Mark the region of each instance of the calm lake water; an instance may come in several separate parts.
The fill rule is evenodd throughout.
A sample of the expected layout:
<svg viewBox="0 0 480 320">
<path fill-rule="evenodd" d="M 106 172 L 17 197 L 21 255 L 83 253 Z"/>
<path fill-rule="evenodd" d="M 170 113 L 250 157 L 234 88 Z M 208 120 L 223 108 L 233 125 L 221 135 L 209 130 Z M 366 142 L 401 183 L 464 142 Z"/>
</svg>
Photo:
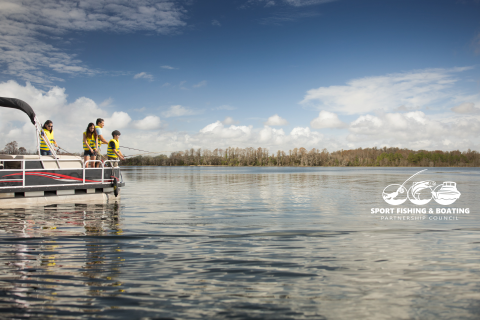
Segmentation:
<svg viewBox="0 0 480 320">
<path fill-rule="evenodd" d="M 401 184 L 412 175 L 425 168 L 250 168 L 204 167 L 127 167 L 122 170 L 127 185 L 121 190 L 122 199 L 117 203 L 64 205 L 0 210 L 0 318 L 58 319 L 98 318 L 149 319 L 474 319 L 480 318 L 480 170 L 467 168 L 431 168 L 415 177 L 414 181 L 455 181 L 462 196 L 452 205 L 442 206 L 433 201 L 421 207 L 408 201 L 398 206 L 387 205 L 381 193 L 389 184 Z M 371 214 L 374 208 L 424 208 L 427 214 Z M 435 214 L 437 208 L 468 208 L 469 214 Z"/>
</svg>

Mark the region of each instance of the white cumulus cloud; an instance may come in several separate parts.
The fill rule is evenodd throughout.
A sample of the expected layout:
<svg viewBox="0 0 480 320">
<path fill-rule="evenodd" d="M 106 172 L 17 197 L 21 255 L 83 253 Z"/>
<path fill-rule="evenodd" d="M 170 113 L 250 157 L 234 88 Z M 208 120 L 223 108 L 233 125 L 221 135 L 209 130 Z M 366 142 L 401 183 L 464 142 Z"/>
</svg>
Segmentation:
<svg viewBox="0 0 480 320">
<path fill-rule="evenodd" d="M 161 121 L 159 117 L 151 115 L 152 116 L 147 116 L 143 119 L 134 121 L 134 127 L 141 130 L 154 130 L 159 128 L 161 124 Z"/>
<path fill-rule="evenodd" d="M 122 129 L 122 139 L 124 135 L 123 130 L 129 130 L 131 119 L 128 113 L 120 111 L 112 112 L 104 109 L 92 99 L 85 97 L 81 97 L 72 102 L 68 102 L 65 89 L 55 86 L 46 91 L 37 88 L 29 83 L 23 86 L 14 81 L 0 82 L 0 91 L 3 96 L 21 99 L 30 105 L 33 109 L 41 123 L 51 119 L 54 124 L 55 137 L 59 145 L 70 152 L 79 152 L 82 148 L 82 134 L 90 122 L 95 123 L 97 118 L 105 119 L 104 137 L 110 140 L 110 132 L 117 129 Z M 15 140 L 22 146 L 30 150 L 35 150 L 36 144 L 35 131 L 27 116 L 22 111 L 6 108 L 0 108 L 0 150 L 7 143 Z"/>
<path fill-rule="evenodd" d="M 429 116 L 420 111 L 405 113 L 387 113 L 377 116 L 367 114 L 359 117 L 354 121 L 350 125 L 347 141 L 356 143 L 356 146 L 393 146 L 412 149 L 424 149 L 433 150 L 437 149 L 446 150 L 459 149 L 463 150 L 478 147 L 478 139 L 476 138 L 480 133 L 480 116 L 442 117 Z"/>
<path fill-rule="evenodd" d="M 235 124 L 236 122 L 232 117 L 228 117 L 228 116 L 221 122 L 226 125 Z"/>
<path fill-rule="evenodd" d="M 128 126 L 132 120 L 128 113 L 121 111 L 117 111 L 112 114 L 112 116 L 106 119 L 105 120 L 106 125 L 108 122 L 108 127 L 113 127 L 115 128 L 111 131 L 124 128 Z"/>
<path fill-rule="evenodd" d="M 268 126 L 261 128 L 253 128 L 253 126 L 241 126 L 231 125 L 227 127 L 222 122 L 218 121 L 208 125 L 200 130 L 198 134 L 189 136 L 189 142 L 195 145 L 200 143 L 205 148 L 223 148 L 231 146 L 246 148 L 251 146 L 268 148 L 270 152 L 274 152 L 278 150 L 287 150 L 301 147 L 310 148 L 322 148 L 326 146 L 323 135 L 317 131 L 312 131 L 308 128 L 298 127 L 294 128 L 289 134 L 286 134 L 283 129 L 276 129 Z"/>
<path fill-rule="evenodd" d="M 314 105 L 323 110 L 332 111 L 348 114 L 362 114 L 378 110 L 391 111 L 402 106 L 407 109 L 427 106 L 453 96 L 449 91 L 459 79 L 454 76 L 470 68 L 440 69 L 432 69 L 362 78 L 349 81 L 347 85 L 323 87 L 309 90 L 301 102 L 305 105 Z"/>
<path fill-rule="evenodd" d="M 455 113 L 464 114 L 476 114 L 480 113 L 480 108 L 475 107 L 475 104 L 471 102 L 466 102 L 452 108 L 451 110 L 455 112 Z"/>
<path fill-rule="evenodd" d="M 282 118 L 276 114 L 272 116 L 268 118 L 268 119 L 264 124 L 264 125 L 271 126 L 283 126 L 288 125 L 288 121 L 286 119 Z"/>
<path fill-rule="evenodd" d="M 346 124 L 339 119 L 337 114 L 323 110 L 320 112 L 318 117 L 311 121 L 310 126 L 315 129 L 332 128 L 342 128 L 346 127 Z"/>
</svg>

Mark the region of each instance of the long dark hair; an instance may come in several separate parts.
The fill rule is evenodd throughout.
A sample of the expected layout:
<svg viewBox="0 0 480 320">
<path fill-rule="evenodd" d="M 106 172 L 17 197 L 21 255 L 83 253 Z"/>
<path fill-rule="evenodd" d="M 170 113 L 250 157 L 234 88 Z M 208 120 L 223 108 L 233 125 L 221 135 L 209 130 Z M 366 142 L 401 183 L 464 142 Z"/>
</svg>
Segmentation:
<svg viewBox="0 0 480 320">
<path fill-rule="evenodd" d="M 97 134 L 95 128 L 95 124 L 93 123 L 89 123 L 86 130 L 86 138 L 88 139 L 92 139 L 92 138 L 96 139 L 97 138 Z M 92 132 L 91 133 L 89 129 L 91 126 L 92 126 L 94 127 L 94 131 Z"/>
<path fill-rule="evenodd" d="M 50 120 L 47 120 L 44 124 L 42 128 L 48 130 L 47 127 L 47 125 L 52 124 L 54 123 Z M 53 130 L 53 126 L 52 129 L 49 130 L 49 131 L 51 134 Z"/>
</svg>

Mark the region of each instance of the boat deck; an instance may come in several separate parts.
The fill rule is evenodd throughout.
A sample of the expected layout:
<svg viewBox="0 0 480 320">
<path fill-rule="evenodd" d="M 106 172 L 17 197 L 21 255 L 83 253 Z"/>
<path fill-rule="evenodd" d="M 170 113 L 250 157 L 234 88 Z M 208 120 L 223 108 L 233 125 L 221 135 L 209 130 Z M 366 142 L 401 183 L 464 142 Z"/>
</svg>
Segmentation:
<svg viewBox="0 0 480 320">
<path fill-rule="evenodd" d="M 114 183 L 119 187 L 124 185 L 119 166 L 114 167 L 116 161 L 108 160 L 103 162 L 99 160 L 91 160 L 85 163 L 81 157 L 60 155 L 56 160 L 53 156 L 23 155 L 6 155 L 2 154 L 0 157 L 0 199 L 11 198 L 41 197 L 109 193 L 114 191 Z M 92 163 L 99 163 L 99 168 L 87 168 L 86 165 Z"/>
</svg>

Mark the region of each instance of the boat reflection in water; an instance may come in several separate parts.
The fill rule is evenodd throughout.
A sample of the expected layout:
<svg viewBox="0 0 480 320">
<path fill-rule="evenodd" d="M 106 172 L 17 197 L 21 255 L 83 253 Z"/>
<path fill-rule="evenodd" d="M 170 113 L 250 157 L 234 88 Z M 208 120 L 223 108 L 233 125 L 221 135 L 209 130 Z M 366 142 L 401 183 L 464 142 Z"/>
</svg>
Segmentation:
<svg viewBox="0 0 480 320">
<path fill-rule="evenodd" d="M 437 203 L 444 205 L 449 205 L 454 203 L 461 195 L 461 193 L 457 190 L 456 186 L 456 182 L 448 181 L 444 182 L 444 183 L 437 186 L 432 193 L 433 197 Z M 440 187 L 441 187 L 437 192 L 436 190 Z"/>
<path fill-rule="evenodd" d="M 0 241 L 0 264 L 3 265 L 0 290 L 6 294 L 2 300 L 2 318 L 13 318 L 21 314 L 43 318 L 55 316 L 61 313 L 73 316 L 87 313 L 98 312 L 101 308 L 95 308 L 88 300 L 107 292 L 111 298 L 123 292 L 122 283 L 116 279 L 124 262 L 123 251 L 117 244 L 111 242 L 107 245 L 102 244 L 112 235 L 121 235 L 123 232 L 120 225 L 118 203 L 107 205 L 99 204 L 89 205 L 69 204 L 17 209 L 0 209 L 1 220 L 0 231 L 4 235 Z M 77 302 L 71 306 L 60 302 L 64 296 L 76 297 Z M 44 308 L 45 300 L 57 306 L 51 308 Z"/>
</svg>

